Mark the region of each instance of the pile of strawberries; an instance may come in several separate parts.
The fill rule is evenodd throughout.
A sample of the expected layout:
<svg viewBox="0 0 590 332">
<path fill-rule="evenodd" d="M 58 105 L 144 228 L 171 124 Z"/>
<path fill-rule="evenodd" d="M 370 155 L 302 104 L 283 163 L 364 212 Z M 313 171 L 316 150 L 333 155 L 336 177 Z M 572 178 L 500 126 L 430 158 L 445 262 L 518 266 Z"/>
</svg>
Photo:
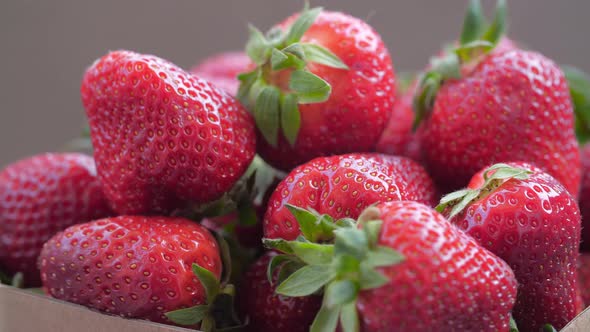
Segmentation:
<svg viewBox="0 0 590 332">
<path fill-rule="evenodd" d="M 581 215 L 590 216 L 590 145 L 583 147 L 590 134 L 590 86 L 584 74 L 572 68 L 563 68 L 539 53 L 525 49 L 505 36 L 506 3 L 499 1 L 492 22 L 486 22 L 478 0 L 469 4 L 460 38 L 435 54 L 423 71 L 405 85 L 397 79 L 388 50 L 378 34 L 367 23 L 346 14 L 307 7 L 264 33 L 251 26 L 246 51 L 216 55 L 188 72 L 159 57 L 123 50 L 110 52 L 86 69 L 80 91 L 88 120 L 93 157 L 77 153 L 46 153 L 12 164 L 0 172 L 0 266 L 3 282 L 25 287 L 41 287 L 47 295 L 110 314 L 213 331 L 236 329 L 247 331 L 501 331 L 561 329 L 590 303 L 590 257 L 579 253 L 590 248 L 590 226 L 583 229 Z"/>
</svg>

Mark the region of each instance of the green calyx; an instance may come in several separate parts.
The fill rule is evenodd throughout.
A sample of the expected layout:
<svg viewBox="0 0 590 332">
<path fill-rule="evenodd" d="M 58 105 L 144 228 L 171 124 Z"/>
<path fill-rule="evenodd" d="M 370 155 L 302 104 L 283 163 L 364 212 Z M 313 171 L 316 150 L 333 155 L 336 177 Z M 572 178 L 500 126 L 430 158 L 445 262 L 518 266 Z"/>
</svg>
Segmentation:
<svg viewBox="0 0 590 332">
<path fill-rule="evenodd" d="M 332 230 L 333 240 L 329 243 L 314 243 L 303 235 L 293 241 L 270 239 L 264 239 L 265 246 L 280 251 L 284 254 L 273 257 L 268 266 L 268 276 L 271 281 L 275 271 L 279 269 L 277 293 L 285 296 L 298 297 L 323 293 L 323 303 L 310 329 L 311 332 L 335 331 L 339 322 L 344 332 L 358 332 L 360 324 L 356 307 L 357 298 L 360 291 L 381 287 L 388 282 L 388 278 L 379 272 L 377 268 L 398 264 L 405 258 L 393 249 L 378 244 L 382 221 L 378 219 L 380 214 L 378 208 L 370 207 L 361 216 L 358 222 L 347 221 L 335 225 Z M 292 207 L 291 212 L 295 211 L 299 214 L 302 209 Z"/>
<path fill-rule="evenodd" d="M 192 264 L 192 270 L 205 290 L 206 298 L 205 304 L 177 310 L 169 312 L 165 314 L 168 319 L 176 324 L 190 326 L 200 324 L 200 330 L 205 332 L 222 331 L 227 331 L 237 329 L 243 326 L 238 317 L 234 309 L 234 303 L 235 291 L 234 286 L 227 283 L 231 274 L 231 264 L 228 245 L 221 237 L 216 235 L 220 250 L 224 267 L 221 281 L 210 271 L 196 264 Z"/>
<path fill-rule="evenodd" d="M 572 66 L 561 66 L 568 82 L 575 116 L 575 131 L 578 141 L 581 145 L 587 143 L 590 139 L 590 76 L 584 72 Z"/>
<path fill-rule="evenodd" d="M 418 86 L 414 100 L 415 120 L 413 126 L 415 130 L 424 118 L 428 116 L 433 106 L 439 89 L 446 80 L 460 78 L 462 72 L 461 68 L 474 65 L 479 59 L 493 50 L 500 41 L 506 30 L 506 0 L 498 0 L 494 20 L 488 26 L 482 11 L 480 0 L 471 0 L 464 20 L 463 27 L 458 46 L 449 48 L 442 57 L 436 57 L 431 60 L 431 69 L 420 76 Z"/>
<path fill-rule="evenodd" d="M 451 209 L 447 216 L 449 220 L 463 211 L 470 203 L 486 196 L 501 185 L 504 182 L 510 179 L 514 179 L 523 180 L 527 179 L 532 172 L 528 170 L 500 163 L 489 167 L 484 171 L 483 175 L 484 183 L 478 188 L 473 189 L 467 188 L 453 192 L 442 197 L 439 205 L 435 208 L 438 212 L 442 213 L 451 207 Z"/>
<path fill-rule="evenodd" d="M 320 7 L 310 9 L 307 4 L 301 14 L 286 31 L 276 28 L 272 29 L 265 34 L 250 25 L 250 37 L 246 47 L 246 53 L 257 66 L 253 71 L 241 74 L 238 78 L 241 82 L 237 97 L 253 114 L 257 126 L 266 141 L 273 146 L 277 147 L 279 134 L 283 135 L 292 147 L 296 142 L 301 123 L 301 116 L 299 110 L 299 104 L 320 103 L 326 101 L 331 93 L 331 87 L 329 83 L 307 69 L 308 63 L 314 63 L 342 70 L 349 69 L 338 57 L 329 50 L 316 44 L 300 42 L 302 37 L 315 21 L 322 11 Z M 272 77 L 280 71 L 288 71 L 289 78 L 287 87 L 280 88 L 272 84 Z"/>
<path fill-rule="evenodd" d="M 16 273 L 11 277 L 4 273 L 4 272 L 0 271 L 0 284 L 3 284 L 11 286 L 17 288 L 23 288 L 24 286 L 24 276 L 22 272 L 18 272 Z"/>
</svg>

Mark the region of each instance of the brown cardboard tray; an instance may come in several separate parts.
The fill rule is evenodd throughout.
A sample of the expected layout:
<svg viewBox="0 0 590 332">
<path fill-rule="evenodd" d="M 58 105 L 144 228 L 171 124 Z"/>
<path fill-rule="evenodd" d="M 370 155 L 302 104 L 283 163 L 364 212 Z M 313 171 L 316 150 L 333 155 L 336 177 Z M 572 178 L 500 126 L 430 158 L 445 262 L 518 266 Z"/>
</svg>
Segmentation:
<svg viewBox="0 0 590 332">
<path fill-rule="evenodd" d="M 28 291 L 0 285 L 0 332 L 78 332 L 82 331 L 91 332 L 196 332 L 192 330 L 137 320 L 125 319 L 114 316 L 105 315 L 81 306 L 57 300 Z M 589 307 L 563 329 L 562 332 L 590 332 L 590 309 Z"/>
</svg>

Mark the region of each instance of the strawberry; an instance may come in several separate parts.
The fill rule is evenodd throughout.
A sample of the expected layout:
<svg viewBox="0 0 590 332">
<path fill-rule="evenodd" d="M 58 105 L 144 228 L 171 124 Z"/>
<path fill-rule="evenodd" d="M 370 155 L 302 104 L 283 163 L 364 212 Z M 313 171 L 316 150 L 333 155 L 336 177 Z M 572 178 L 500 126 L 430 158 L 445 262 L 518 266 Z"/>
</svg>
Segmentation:
<svg viewBox="0 0 590 332">
<path fill-rule="evenodd" d="M 390 115 L 396 95 L 396 81 L 391 59 L 386 47 L 378 34 L 364 21 L 342 13 L 324 11 L 320 8 L 305 9 L 299 14 L 293 15 L 274 27 L 265 35 L 251 27 L 251 36 L 246 48 L 248 54 L 257 66 L 253 71 L 240 76 L 241 83 L 238 96 L 254 115 L 259 134 L 258 153 L 272 166 L 287 171 L 316 157 L 354 152 L 373 151 Z"/>
<path fill-rule="evenodd" d="M 238 74 L 245 72 L 253 66 L 253 65 L 248 56 L 244 52 L 234 51 L 232 52 L 225 52 L 214 55 L 205 59 L 190 70 L 190 73 L 200 78 L 208 81 L 233 96 L 237 95 L 239 85 Z"/>
<path fill-rule="evenodd" d="M 306 238 L 300 238 L 296 241 L 266 240 L 266 244 L 285 253 L 272 260 L 269 266 L 271 272 L 278 262 L 289 262 L 295 271 L 277 287 L 277 292 L 286 296 L 307 296 L 323 289 L 323 305 L 309 331 L 334 331 L 339 320 L 344 330 L 369 332 L 398 330 L 403 331 L 508 331 L 510 314 L 516 298 L 517 282 L 511 269 L 505 262 L 477 244 L 475 240 L 453 226 L 441 215 L 432 209 L 418 202 L 398 201 L 378 204 L 365 210 L 359 218 L 358 224 L 339 226 L 334 231 L 334 244 L 319 244 L 311 242 Z M 293 262 L 300 262 L 298 270 Z"/>
<path fill-rule="evenodd" d="M 422 166 L 407 158 L 374 154 L 351 154 L 331 157 L 319 157 L 294 169 L 277 187 L 269 201 L 263 224 L 265 237 L 293 240 L 301 233 L 300 227 L 287 204 L 313 209 L 316 213 L 309 218 L 325 220 L 320 214 L 325 214 L 335 219 L 346 218 L 356 218 L 368 206 L 375 203 L 396 200 L 412 200 L 433 206 L 437 196 L 434 184 Z M 328 228 L 308 237 L 314 240 L 330 236 L 324 231 L 331 231 Z"/>
<path fill-rule="evenodd" d="M 255 137 L 253 121 L 246 111 L 231 96 L 208 83 L 185 72 L 171 63 L 151 55 L 144 55 L 128 51 L 114 51 L 96 61 L 86 72 L 81 87 L 82 100 L 89 120 L 91 137 L 95 152 L 98 174 L 104 186 L 105 193 L 114 209 L 118 214 L 166 214 L 191 204 L 202 204 L 218 199 L 234 185 L 247 168 L 255 153 Z"/>
<path fill-rule="evenodd" d="M 579 205 L 583 223 L 581 249 L 584 251 L 590 251 L 590 144 L 581 147 L 582 176 L 581 187 L 579 199 Z"/>
<path fill-rule="evenodd" d="M 565 186 L 575 197 L 578 193 L 580 180 L 580 164 L 579 153 L 573 128 L 573 111 L 568 85 L 560 68 L 551 60 L 538 53 L 512 48 L 494 49 L 502 35 L 505 24 L 505 2 L 500 0 L 496 17 L 487 31 L 483 32 L 483 19 L 479 10 L 474 10 L 472 6 L 466 19 L 460 46 L 448 52 L 444 58 L 435 60 L 429 71 L 422 75 L 415 100 L 421 147 L 427 168 L 440 188 L 448 191 L 461 187 L 472 175 L 483 167 L 494 163 L 521 160 L 534 164 L 551 174 Z"/>
<path fill-rule="evenodd" d="M 34 156 L 9 165 L 0 174 L 0 268 L 10 275 L 20 272 L 24 275 L 25 286 L 38 287 L 41 283 L 39 272 L 36 263 L 39 254 L 44 243 L 56 233 L 71 225 L 110 215 L 111 213 L 97 177 L 93 159 L 86 155 L 71 153 L 47 153 Z"/>
<path fill-rule="evenodd" d="M 86 306 L 107 313 L 124 317 L 144 319 L 169 324 L 173 322 L 193 325 L 198 323 L 194 310 L 215 301 L 219 291 L 219 285 L 222 269 L 220 248 L 215 239 L 203 226 L 182 218 L 159 217 L 120 216 L 72 226 L 50 239 L 44 246 L 39 259 L 44 289 L 52 297 Z M 210 329 L 212 319 L 201 312 L 204 330 Z M 168 313 L 178 309 L 184 310 Z"/>
<path fill-rule="evenodd" d="M 416 135 L 412 130 L 412 126 L 414 121 L 413 98 L 415 92 L 416 84 L 413 82 L 409 89 L 400 95 L 394 104 L 393 108 L 393 112 L 390 119 L 377 144 L 376 151 L 383 154 L 404 156 L 420 162 L 421 156 L 420 147 Z"/>
<path fill-rule="evenodd" d="M 586 253 L 583 253 L 579 256 L 577 268 L 581 295 L 585 307 L 590 306 L 590 254 Z"/>
<path fill-rule="evenodd" d="M 513 269 L 519 283 L 518 296 L 513 315 L 521 331 L 537 331 L 545 324 L 552 324 L 555 328 L 560 329 L 576 316 L 576 263 L 580 238 L 580 213 L 574 197 L 554 178 L 537 167 L 521 162 L 517 163 L 499 164 L 486 168 L 474 175 L 467 189 L 452 193 L 442 198 L 441 203 L 437 209 L 449 216 L 449 220 L 474 238 L 483 246 L 507 262 Z"/>
<path fill-rule="evenodd" d="M 248 317 L 249 323 L 247 330 L 253 332 L 262 331 L 307 332 L 317 313 L 320 308 L 322 300 L 320 296 L 314 295 L 303 297 L 286 297 L 275 293 L 276 284 L 278 280 L 278 273 L 274 273 L 272 280 L 273 284 L 267 279 L 267 268 L 271 259 L 278 254 L 271 252 L 267 252 L 252 265 L 244 275 L 238 293 L 238 300 L 240 311 L 244 316 Z"/>
</svg>

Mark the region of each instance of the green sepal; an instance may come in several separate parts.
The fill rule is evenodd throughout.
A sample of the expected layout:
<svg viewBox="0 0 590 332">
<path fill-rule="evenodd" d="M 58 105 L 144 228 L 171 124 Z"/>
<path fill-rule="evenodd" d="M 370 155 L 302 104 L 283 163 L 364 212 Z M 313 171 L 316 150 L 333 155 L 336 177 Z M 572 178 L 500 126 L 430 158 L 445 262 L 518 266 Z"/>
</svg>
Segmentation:
<svg viewBox="0 0 590 332">
<path fill-rule="evenodd" d="M 222 268 L 222 273 L 221 280 L 217 282 L 217 290 L 222 285 L 228 284 L 232 275 L 232 260 L 230 248 L 225 238 L 220 234 L 216 232 L 212 232 L 217 241 L 220 255 L 223 269 Z M 203 269 L 211 274 L 209 277 L 213 276 L 213 280 L 217 280 L 213 274 L 209 270 Z M 193 273 L 195 268 L 193 265 Z M 214 283 L 211 287 L 215 287 Z M 202 271 L 199 273 L 203 273 Z"/>
<path fill-rule="evenodd" d="M 506 0 L 497 0 L 495 14 L 494 19 L 488 28 L 484 33 L 481 39 L 485 41 L 489 42 L 495 46 L 500 40 L 505 33 L 506 29 L 506 18 L 507 14 L 506 5 Z"/>
<path fill-rule="evenodd" d="M 306 70 L 296 70 L 292 72 L 289 84 L 289 88 L 296 93 L 299 103 L 304 104 L 325 102 L 329 98 L 331 91 L 331 86 L 324 80 L 320 77 Z"/>
<path fill-rule="evenodd" d="M 335 255 L 346 255 L 351 256 L 355 258 L 360 261 L 364 258 L 369 248 L 369 244 L 366 236 L 363 232 L 356 229 L 350 228 L 343 228 L 335 231 L 335 240 L 334 247 Z"/>
<path fill-rule="evenodd" d="M 267 60 L 270 51 L 269 46 L 269 42 L 262 32 L 252 25 L 248 25 L 249 31 L 249 39 L 246 45 L 246 53 L 255 64 L 259 65 L 263 65 Z"/>
<path fill-rule="evenodd" d="M 322 306 L 319 311 L 314 320 L 310 328 L 309 332 L 328 332 L 335 331 L 337 327 L 340 314 L 340 308 L 336 308 L 332 309 L 325 307 L 327 306 Z"/>
<path fill-rule="evenodd" d="M 340 325 L 342 328 L 343 332 L 360 332 L 360 323 L 356 306 L 356 301 L 351 301 L 341 307 L 340 314 Z"/>
<path fill-rule="evenodd" d="M 276 147 L 278 143 L 278 132 L 280 121 L 279 117 L 280 107 L 280 95 L 281 93 L 279 89 L 273 86 L 266 86 L 261 91 L 256 100 L 256 105 L 254 113 L 254 117 L 258 128 L 262 134 L 264 138 L 271 146 Z"/>
<path fill-rule="evenodd" d="M 237 77 L 240 82 L 240 84 L 236 98 L 241 101 L 246 106 L 249 102 L 248 98 L 252 87 L 254 83 L 259 77 L 259 70 L 257 69 L 252 71 L 244 73 L 239 74 Z"/>
<path fill-rule="evenodd" d="M 271 258 L 267 266 L 267 279 L 271 285 L 274 283 L 273 278 L 275 271 L 281 267 L 281 265 L 292 260 L 292 256 L 286 255 L 276 255 Z"/>
<path fill-rule="evenodd" d="M 323 9 L 321 7 L 317 7 L 312 9 L 305 9 L 300 13 L 298 17 L 295 21 L 290 27 L 286 36 L 285 41 L 287 45 L 294 43 L 299 42 L 301 38 L 305 33 L 311 26 L 315 21 Z"/>
<path fill-rule="evenodd" d="M 460 44 L 466 44 L 478 38 L 482 34 L 486 24 L 482 9 L 480 0 L 471 0 L 469 5 L 464 19 L 463 28 L 460 39 Z"/>
<path fill-rule="evenodd" d="M 331 309 L 344 305 L 353 301 L 356 299 L 359 290 L 359 286 L 356 282 L 346 279 L 334 281 L 328 284 L 325 291 L 325 296 L 324 305 Z"/>
<path fill-rule="evenodd" d="M 532 172 L 523 168 L 515 167 L 502 163 L 498 163 L 486 169 L 483 174 L 484 181 L 483 185 L 479 188 L 472 189 L 468 188 L 457 191 L 446 195 L 442 197 L 439 204 L 435 209 L 439 212 L 443 212 L 450 206 L 452 206 L 451 210 L 448 214 L 448 219 L 451 219 L 455 216 L 460 213 L 474 200 L 479 197 L 482 193 L 491 191 L 498 185 L 498 181 L 513 179 L 523 180 L 527 179 Z"/>
<path fill-rule="evenodd" d="M 298 97 L 294 94 L 285 94 L 281 100 L 281 125 L 282 131 L 284 136 L 292 148 L 295 145 L 301 124 L 301 115 L 299 111 L 298 102 Z"/>
<path fill-rule="evenodd" d="M 12 278 L 11 278 L 6 274 L 2 271 L 0 269 L 0 284 L 10 285 L 12 282 Z"/>
<path fill-rule="evenodd" d="M 488 41 L 481 40 L 477 40 L 457 47 L 454 51 L 458 58 L 457 63 L 457 68 L 458 70 L 460 65 L 459 62 L 466 63 L 479 56 L 487 53 L 495 47 L 495 44 Z M 456 75 L 448 76 L 456 78 L 460 77 L 460 73 L 457 69 Z"/>
<path fill-rule="evenodd" d="M 308 241 L 315 242 L 322 240 L 328 240 L 332 239 L 334 235 L 334 231 L 337 227 L 332 218 L 327 215 L 319 215 L 317 212 L 304 209 L 290 204 L 285 204 L 287 208 L 295 218 L 298 223 L 302 234 Z"/>
<path fill-rule="evenodd" d="M 206 315 L 208 315 L 210 309 L 209 305 L 198 305 L 189 308 L 181 309 L 165 313 L 165 316 L 171 321 L 176 324 L 188 326 L 195 325 L 201 322 Z"/>
<path fill-rule="evenodd" d="M 384 285 L 389 282 L 389 279 L 381 273 L 374 269 L 369 262 L 364 262 L 366 263 L 360 264 L 360 271 L 359 282 L 361 289 L 365 290 L 368 289 L 373 289 L 378 288 Z"/>
<path fill-rule="evenodd" d="M 439 73 L 435 71 L 431 71 L 424 74 L 420 79 L 417 92 L 414 97 L 413 102 L 413 108 L 415 112 L 415 116 L 413 124 L 413 130 L 416 130 L 420 123 L 426 118 L 427 118 L 434 104 L 436 96 L 443 80 L 443 76 Z"/>
<path fill-rule="evenodd" d="M 374 249 L 377 247 L 380 231 L 382 225 L 382 221 L 380 220 L 372 220 L 364 222 L 363 226 L 363 230 L 366 236 L 369 248 Z"/>
<path fill-rule="evenodd" d="M 292 274 L 276 288 L 276 292 L 282 295 L 294 297 L 308 296 L 316 292 L 335 277 L 335 273 L 330 265 L 306 265 Z"/>
<path fill-rule="evenodd" d="M 395 250 L 391 248 L 383 246 L 380 246 L 372 250 L 367 253 L 367 262 L 373 267 L 381 267 L 395 265 L 403 261 L 405 258 L 402 254 Z"/>
<path fill-rule="evenodd" d="M 303 262 L 298 259 L 295 259 L 285 263 L 280 269 L 277 277 L 276 284 L 280 284 L 286 280 L 287 278 L 305 265 Z"/>
<path fill-rule="evenodd" d="M 575 130 L 578 142 L 582 145 L 590 140 L 590 77 L 584 72 L 572 66 L 562 66 L 562 69 L 568 82 L 575 116 Z"/>
<path fill-rule="evenodd" d="M 304 61 L 306 60 L 306 55 L 303 48 L 302 44 L 297 42 L 289 45 L 281 50 L 284 52 L 290 54 L 294 56 L 298 59 Z M 299 69 L 304 69 L 301 67 L 296 67 Z"/>
<path fill-rule="evenodd" d="M 192 271 L 197 277 L 199 281 L 202 285 L 206 293 L 207 303 L 212 303 L 215 298 L 219 292 L 220 286 L 220 282 L 214 274 L 210 271 L 202 267 L 195 263 L 192 263 Z"/>
<path fill-rule="evenodd" d="M 559 332 L 550 324 L 544 324 L 542 328 L 542 332 Z"/>
<path fill-rule="evenodd" d="M 274 70 L 280 70 L 290 68 L 296 68 L 301 69 L 305 67 L 305 62 L 294 55 L 290 53 L 286 53 L 273 47 L 271 55 L 271 68 Z"/>
<path fill-rule="evenodd" d="M 334 250 L 334 246 L 327 244 L 320 244 L 308 242 L 293 242 L 291 245 L 294 255 L 307 264 L 314 265 L 328 264 L 333 260 Z"/>
<path fill-rule="evenodd" d="M 347 65 L 343 63 L 341 59 L 329 50 L 321 46 L 314 44 L 306 43 L 301 44 L 307 61 L 338 69 L 350 69 Z"/>
</svg>

